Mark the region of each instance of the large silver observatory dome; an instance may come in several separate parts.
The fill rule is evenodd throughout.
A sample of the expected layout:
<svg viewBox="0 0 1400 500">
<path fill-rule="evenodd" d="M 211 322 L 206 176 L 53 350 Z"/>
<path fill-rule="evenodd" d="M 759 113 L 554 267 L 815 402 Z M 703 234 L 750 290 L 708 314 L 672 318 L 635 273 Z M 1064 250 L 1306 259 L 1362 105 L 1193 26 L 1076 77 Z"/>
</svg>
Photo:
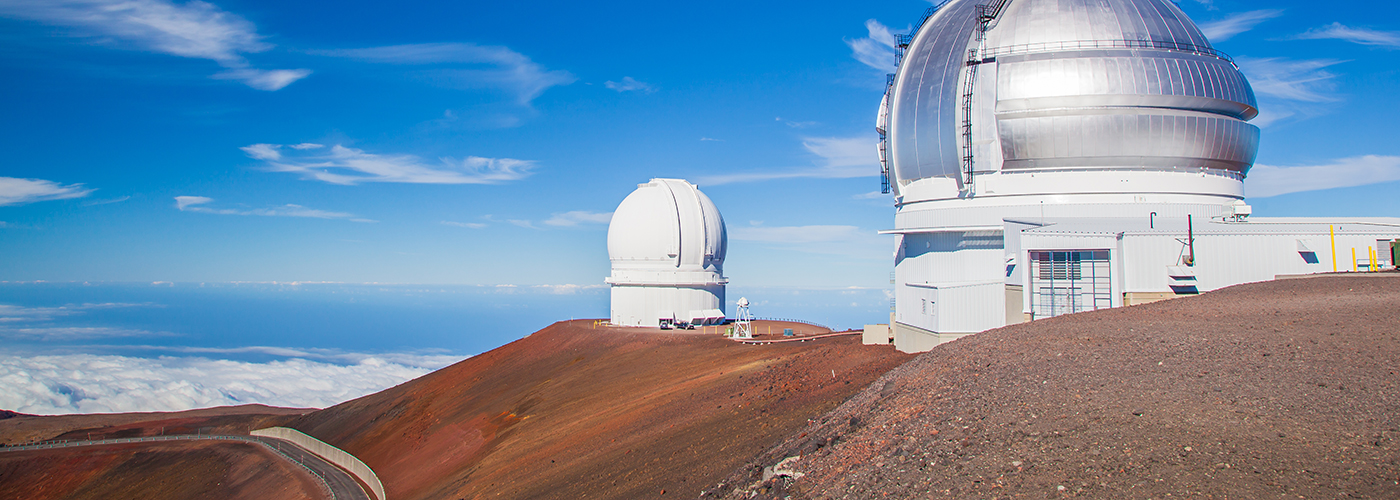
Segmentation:
<svg viewBox="0 0 1400 500">
<path fill-rule="evenodd" d="M 901 188 L 921 179 L 945 178 L 967 197 L 978 175 L 993 173 L 1135 171 L 1192 172 L 1241 181 L 1255 159 L 1260 130 L 1245 122 L 1258 114 L 1253 90 L 1228 56 L 1214 49 L 1194 23 L 1168 0 L 951 0 L 938 7 L 908 40 L 880 110 L 881 158 L 897 196 Z"/>
</svg>

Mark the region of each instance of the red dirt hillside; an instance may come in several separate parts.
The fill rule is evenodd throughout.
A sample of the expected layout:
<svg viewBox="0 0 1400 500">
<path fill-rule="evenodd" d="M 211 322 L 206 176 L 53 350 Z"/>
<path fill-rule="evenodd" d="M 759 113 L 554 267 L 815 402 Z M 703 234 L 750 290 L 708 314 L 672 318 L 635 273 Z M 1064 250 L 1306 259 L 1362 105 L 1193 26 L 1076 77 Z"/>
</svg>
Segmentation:
<svg viewBox="0 0 1400 500">
<path fill-rule="evenodd" d="M 632 498 L 677 495 L 690 498 L 813 417 L 829 411 L 877 377 L 910 358 L 888 346 L 861 346 L 859 335 L 763 345 L 743 345 L 710 333 L 627 328 L 591 328 L 591 321 L 559 322 L 530 336 L 388 390 L 303 416 L 290 425 L 353 453 L 377 471 L 391 499 L 404 500 L 431 498 Z"/>
<path fill-rule="evenodd" d="M 277 457 L 263 447 L 249 443 L 220 441 L 163 441 L 156 442 L 8 452 L 0 453 L 0 498 L 32 500 L 57 499 L 243 499 L 289 500 L 321 498 L 323 494 L 314 479 L 297 465 Z"/>
<path fill-rule="evenodd" d="M 1282 280 L 1236 286 L 1190 298 L 1051 318 L 980 333 L 938 347 L 897 368 L 845 403 L 739 470 L 706 496 L 741 498 L 872 498 L 876 497 L 1051 498 L 1078 496 L 1097 498 L 1400 498 L 1400 274 Z"/>
</svg>

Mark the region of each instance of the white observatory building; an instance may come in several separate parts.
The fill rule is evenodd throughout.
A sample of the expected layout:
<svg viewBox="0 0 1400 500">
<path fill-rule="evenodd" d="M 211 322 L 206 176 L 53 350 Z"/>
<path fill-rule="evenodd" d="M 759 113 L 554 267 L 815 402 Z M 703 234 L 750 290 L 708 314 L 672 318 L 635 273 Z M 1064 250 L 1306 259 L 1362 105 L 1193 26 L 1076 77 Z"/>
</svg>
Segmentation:
<svg viewBox="0 0 1400 500">
<path fill-rule="evenodd" d="M 931 9 L 910 35 L 899 38 L 900 60 L 878 111 L 879 158 L 896 207 L 894 229 L 881 232 L 901 238 L 895 253 L 893 337 L 900 350 L 918 352 L 971 333 L 1038 318 L 1197 293 L 1244 282 L 1273 279 L 1278 275 L 1352 270 L 1363 259 L 1370 270 L 1391 261 L 1389 242 L 1400 236 L 1400 219 L 1251 219 L 1242 186 L 1259 148 L 1260 129 L 1247 122 L 1258 114 L 1254 92 L 1231 58 L 1217 49 L 1172 1 L 1164 0 L 951 0 Z"/>
<path fill-rule="evenodd" d="M 694 185 L 682 179 L 658 179 L 642 184 L 625 198 L 613 214 L 608 231 L 608 251 L 611 263 L 611 276 L 605 280 L 611 287 L 611 323 L 619 326 L 678 327 L 723 323 L 724 319 L 725 287 L 727 280 L 722 271 L 727 245 L 727 234 L 722 216 L 712 201 Z"/>
</svg>

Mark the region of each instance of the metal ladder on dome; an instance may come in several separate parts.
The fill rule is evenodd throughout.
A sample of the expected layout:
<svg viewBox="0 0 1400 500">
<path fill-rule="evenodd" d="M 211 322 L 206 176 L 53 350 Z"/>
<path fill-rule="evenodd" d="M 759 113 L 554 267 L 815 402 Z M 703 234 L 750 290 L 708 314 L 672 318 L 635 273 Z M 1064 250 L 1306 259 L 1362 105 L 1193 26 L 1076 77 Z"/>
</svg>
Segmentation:
<svg viewBox="0 0 1400 500">
<path fill-rule="evenodd" d="M 963 190 L 968 197 L 974 194 L 974 177 L 975 171 L 972 138 L 972 104 L 978 67 L 985 62 L 991 61 L 979 57 L 978 53 L 990 24 L 998 18 L 1010 0 L 997 0 L 990 4 L 978 4 L 975 9 L 977 17 L 976 38 L 976 47 L 969 49 L 966 64 L 968 68 L 962 92 L 962 148 Z"/>
</svg>

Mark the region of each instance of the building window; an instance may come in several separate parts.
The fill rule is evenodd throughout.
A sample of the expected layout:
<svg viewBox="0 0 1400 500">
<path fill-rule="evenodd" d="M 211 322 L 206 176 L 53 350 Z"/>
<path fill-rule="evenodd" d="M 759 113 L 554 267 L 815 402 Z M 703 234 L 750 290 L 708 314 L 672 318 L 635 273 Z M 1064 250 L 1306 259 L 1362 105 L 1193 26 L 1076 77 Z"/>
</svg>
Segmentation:
<svg viewBox="0 0 1400 500">
<path fill-rule="evenodd" d="M 1032 312 L 1036 319 L 1083 311 L 1112 307 L 1109 250 L 1029 251 L 1032 304 Z"/>
</svg>

